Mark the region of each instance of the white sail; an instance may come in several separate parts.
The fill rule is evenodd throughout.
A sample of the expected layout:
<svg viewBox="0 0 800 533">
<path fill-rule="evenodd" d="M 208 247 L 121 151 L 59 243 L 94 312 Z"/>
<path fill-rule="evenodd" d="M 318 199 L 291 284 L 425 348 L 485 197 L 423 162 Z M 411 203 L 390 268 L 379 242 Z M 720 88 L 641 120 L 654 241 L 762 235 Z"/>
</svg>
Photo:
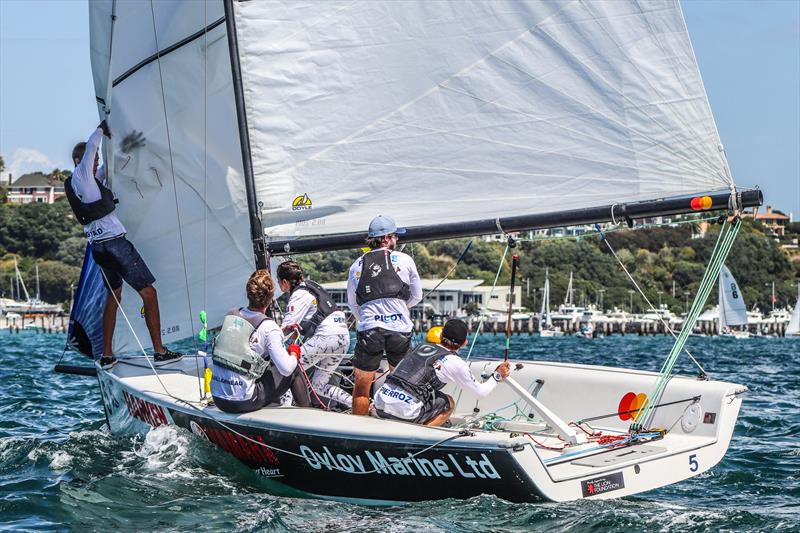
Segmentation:
<svg viewBox="0 0 800 533">
<path fill-rule="evenodd" d="M 793 336 L 800 335 L 800 284 L 798 287 L 798 297 L 793 311 L 789 322 L 787 326 L 785 334 Z"/>
<path fill-rule="evenodd" d="M 222 6 L 220 1 L 162 2 L 138 1 L 94 1 L 89 3 L 93 73 L 101 117 L 107 93 L 111 95 L 109 120 L 116 154 L 113 189 L 121 200 L 117 212 L 133 242 L 155 276 L 160 305 L 163 340 L 168 343 L 192 335 L 200 330 L 198 312 L 206 309 L 210 328 L 220 324 L 225 311 L 244 300 L 244 283 L 254 267 L 228 49 Z M 144 346 L 150 345 L 138 295 L 125 284 L 122 301 L 124 312 Z M 119 314 L 114 337 L 115 352 L 135 352 L 139 347 L 123 317 Z M 138 147 L 129 134 L 141 132 L 144 144 Z M 111 47 L 111 10 L 115 4 L 116 14 Z M 108 90 L 109 71 L 114 89 Z"/>
<path fill-rule="evenodd" d="M 564 304 L 566 307 L 567 305 L 572 306 L 573 304 L 573 272 L 571 271 L 565 295 Z"/>
<path fill-rule="evenodd" d="M 745 325 L 747 324 L 747 310 L 741 292 L 735 279 L 727 267 L 723 264 L 719 277 L 719 309 L 720 331 L 726 327 Z"/>
<path fill-rule="evenodd" d="M 267 236 L 285 238 L 364 231 L 369 220 L 378 213 L 390 214 L 407 226 L 469 221 L 518 214 L 534 214 L 724 189 L 730 185 L 726 163 L 679 5 L 676 0 L 624 1 L 387 1 L 368 0 L 339 2 L 234 2 L 257 193 L 263 203 Z"/>
<path fill-rule="evenodd" d="M 547 269 L 546 269 L 544 286 L 543 289 L 543 294 L 542 307 L 540 317 L 540 319 L 544 318 L 546 327 L 548 328 L 552 327 L 552 320 L 550 310 L 550 289 L 549 278 Z"/>
</svg>

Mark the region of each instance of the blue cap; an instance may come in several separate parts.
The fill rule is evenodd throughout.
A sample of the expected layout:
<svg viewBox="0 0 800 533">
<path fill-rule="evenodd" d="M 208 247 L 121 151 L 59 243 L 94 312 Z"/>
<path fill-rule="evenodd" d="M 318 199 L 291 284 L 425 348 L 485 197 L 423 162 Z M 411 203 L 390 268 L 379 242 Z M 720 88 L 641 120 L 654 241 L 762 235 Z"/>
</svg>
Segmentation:
<svg viewBox="0 0 800 533">
<path fill-rule="evenodd" d="M 368 232 L 368 238 L 380 237 L 394 233 L 400 235 L 407 231 L 403 228 L 398 228 L 395 222 L 390 216 L 378 215 L 370 221 Z"/>
</svg>

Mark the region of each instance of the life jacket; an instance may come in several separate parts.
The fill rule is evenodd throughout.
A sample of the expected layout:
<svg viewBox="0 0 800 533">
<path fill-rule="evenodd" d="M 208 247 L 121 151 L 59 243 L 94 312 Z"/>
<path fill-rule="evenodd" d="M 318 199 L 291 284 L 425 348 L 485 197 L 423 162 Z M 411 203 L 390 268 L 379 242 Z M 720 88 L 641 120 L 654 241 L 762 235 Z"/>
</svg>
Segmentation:
<svg viewBox="0 0 800 533">
<path fill-rule="evenodd" d="M 299 289 L 308 291 L 312 294 L 316 301 L 316 312 L 309 317 L 302 320 L 298 325 L 301 334 L 308 338 L 312 337 L 321 323 L 331 314 L 336 310 L 336 304 L 330 295 L 325 289 L 315 282 L 310 280 L 305 280 L 303 284 L 299 285 L 292 290 L 292 292 Z"/>
<path fill-rule="evenodd" d="M 240 309 L 231 309 L 225 317 L 219 335 L 215 338 L 212 350 L 212 360 L 215 366 L 219 366 L 251 379 L 259 379 L 264 373 L 269 365 L 268 361 L 250 347 L 250 339 L 261 324 L 268 319 L 266 315 L 258 313 L 254 316 L 246 318 L 242 315 Z"/>
<path fill-rule="evenodd" d="M 358 305 L 374 300 L 386 298 L 396 298 L 407 301 L 410 296 L 410 286 L 401 279 L 392 264 L 391 259 L 391 251 L 387 249 L 377 249 L 365 254 L 362 259 L 362 269 L 356 291 L 356 298 Z"/>
<path fill-rule="evenodd" d="M 433 364 L 446 355 L 455 353 L 437 344 L 422 343 L 408 353 L 404 357 L 391 374 L 386 379 L 386 384 L 398 385 L 424 402 L 428 400 L 437 391 L 442 389 L 446 385 L 437 378 Z"/>
<path fill-rule="evenodd" d="M 83 226 L 100 219 L 114 211 L 118 200 L 114 198 L 113 192 L 98 179 L 94 178 L 97 184 L 101 194 L 101 198 L 93 202 L 87 203 L 82 202 L 75 193 L 71 183 L 72 178 L 71 176 L 65 180 L 64 185 L 65 193 L 71 208 L 77 219 Z"/>
</svg>

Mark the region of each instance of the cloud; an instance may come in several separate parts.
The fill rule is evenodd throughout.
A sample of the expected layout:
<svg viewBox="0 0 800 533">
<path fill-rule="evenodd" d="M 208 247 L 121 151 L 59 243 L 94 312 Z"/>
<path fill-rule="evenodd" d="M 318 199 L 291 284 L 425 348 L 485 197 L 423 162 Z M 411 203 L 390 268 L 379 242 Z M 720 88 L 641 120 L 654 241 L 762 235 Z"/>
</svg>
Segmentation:
<svg viewBox="0 0 800 533">
<path fill-rule="evenodd" d="M 47 174 L 57 167 L 64 166 L 53 162 L 43 153 L 31 148 L 17 148 L 14 152 L 10 160 L 6 164 L 6 168 L 3 178 L 7 180 L 7 173 L 12 173 L 14 180 L 27 173 L 39 171 Z"/>
</svg>

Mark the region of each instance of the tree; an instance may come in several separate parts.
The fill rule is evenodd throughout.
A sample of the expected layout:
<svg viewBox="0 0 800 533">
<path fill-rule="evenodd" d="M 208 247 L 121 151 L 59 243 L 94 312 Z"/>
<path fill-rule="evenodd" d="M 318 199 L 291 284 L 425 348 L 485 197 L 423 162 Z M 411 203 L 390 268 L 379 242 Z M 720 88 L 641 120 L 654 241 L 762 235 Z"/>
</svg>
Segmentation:
<svg viewBox="0 0 800 533">
<path fill-rule="evenodd" d="M 54 182 L 58 182 L 63 183 L 66 179 L 70 177 L 72 173 L 68 170 L 63 170 L 56 168 L 48 175 L 49 181 Z"/>
<path fill-rule="evenodd" d="M 2 175 L 5 169 L 3 157 L 0 154 L 0 204 L 5 204 L 7 201 L 7 187 L 2 179 Z"/>
<path fill-rule="evenodd" d="M 68 302 L 71 296 L 70 291 L 71 285 L 77 285 L 80 275 L 80 268 L 66 265 L 57 261 L 46 261 L 38 261 L 40 288 L 40 294 L 42 299 L 49 302 Z M 34 269 L 29 269 L 26 277 L 29 293 L 34 297 L 35 285 L 35 273 Z"/>
<path fill-rule="evenodd" d="M 86 240 L 83 236 L 72 236 L 60 242 L 57 254 L 56 253 L 55 259 L 63 263 L 71 266 L 80 267 L 82 266 L 87 245 Z"/>
</svg>

